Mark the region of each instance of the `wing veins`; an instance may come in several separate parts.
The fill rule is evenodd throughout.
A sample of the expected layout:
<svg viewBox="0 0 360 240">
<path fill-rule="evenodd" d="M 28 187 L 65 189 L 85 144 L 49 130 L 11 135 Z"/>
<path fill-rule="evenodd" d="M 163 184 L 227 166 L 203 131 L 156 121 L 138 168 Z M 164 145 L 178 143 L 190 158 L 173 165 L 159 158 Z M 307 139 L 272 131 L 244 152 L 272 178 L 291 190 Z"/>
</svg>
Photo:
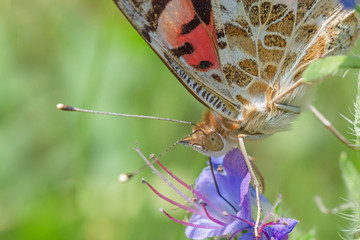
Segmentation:
<svg viewBox="0 0 360 240">
<path fill-rule="evenodd" d="M 114 0 L 114 1 L 121 11 L 136 30 L 160 58 L 168 68 L 176 77 L 188 90 L 189 92 L 203 104 L 208 107 L 214 109 L 210 102 L 204 100 L 203 101 L 201 97 L 197 96 L 193 89 L 189 88 L 181 77 L 173 68 L 158 49 L 160 48 L 166 55 L 169 58 L 183 71 L 187 73 L 185 74 L 193 81 L 198 80 L 203 87 L 212 94 L 223 102 L 227 107 L 231 107 L 233 109 L 227 111 L 234 111 L 234 109 L 239 109 L 239 105 L 232 100 L 234 99 L 228 99 L 228 97 L 223 94 L 218 94 L 216 90 L 215 90 L 204 82 L 202 77 L 195 72 L 192 68 L 188 67 L 184 70 L 182 62 L 179 58 L 174 58 L 167 46 L 164 46 L 162 42 L 156 37 L 157 33 L 155 32 L 148 32 L 151 37 L 151 42 L 148 41 L 143 35 L 141 31 L 141 26 L 148 26 L 149 22 L 139 12 L 135 11 L 136 7 L 128 1 Z M 135 14 L 135 18 L 140 22 L 138 23 L 129 17 Z M 220 114 L 224 114 L 220 111 L 216 111 Z M 132 15 L 128 14 L 132 12 Z"/>
<path fill-rule="evenodd" d="M 329 22 L 330 22 L 335 18 L 337 17 L 341 10 L 339 8 L 336 13 L 337 14 L 332 15 L 328 20 L 324 22 L 318 31 L 307 45 L 305 49 L 297 58 L 294 64 L 288 73 L 288 77 L 293 77 L 291 76 L 294 75 L 295 77 L 294 73 L 296 70 L 298 65 L 302 59 L 307 53 L 307 50 L 312 47 L 314 43 L 318 38 L 318 37 L 323 31 L 327 26 Z M 289 75 L 290 72 L 290 76 Z"/>
<path fill-rule="evenodd" d="M 222 80 L 226 85 L 228 89 L 230 89 L 230 85 L 228 83 L 223 70 L 223 65 L 221 62 L 221 58 L 219 53 L 219 49 L 217 47 L 215 48 L 218 56 L 221 70 L 221 76 Z M 213 5 L 216 5 L 217 9 L 220 12 L 220 16 L 218 16 L 222 19 L 221 7 L 220 4 L 219 0 L 213 0 L 211 1 L 216 3 Z M 213 10 L 214 21 L 215 29 L 216 32 L 217 25 L 219 22 L 215 20 L 215 14 Z M 222 31 L 225 33 L 225 29 L 224 26 L 223 21 L 220 22 Z M 232 59 L 234 59 L 233 54 L 232 52 L 227 50 L 227 48 L 226 47 L 227 54 L 232 56 Z M 228 44 L 228 38 L 227 40 L 226 34 L 224 34 L 224 38 L 226 43 Z M 232 97 L 232 100 L 235 101 L 235 95 L 234 97 L 230 90 L 229 92 Z"/>
<path fill-rule="evenodd" d="M 317 60 L 318 59 L 314 59 L 310 61 L 305 63 L 294 70 L 290 77 L 294 77 L 295 75 L 306 67 L 313 62 Z M 335 50 L 341 45 L 349 39 L 351 38 L 349 37 L 345 38 L 342 42 L 340 42 L 335 46 L 331 49 L 324 53 L 324 56 L 326 56 L 330 53 Z M 349 12 L 347 16 L 353 13 L 354 12 Z M 346 18 L 345 16 L 344 18 Z"/>
<path fill-rule="evenodd" d="M 294 9 L 295 18 L 293 30 L 290 36 L 290 38 L 284 51 L 284 53 L 279 63 L 279 67 L 283 65 L 286 58 L 291 49 L 290 50 L 290 45 L 291 47 L 294 40 L 295 42 L 296 33 L 305 21 L 305 20 L 312 12 L 318 3 L 318 1 L 316 1 L 316 2 L 309 11 L 306 12 L 306 13 L 298 24 L 299 25 L 296 25 L 298 14 L 297 15 L 298 11 L 297 4 L 295 10 Z M 278 68 L 272 80 L 273 81 L 275 81 L 279 76 L 282 70 L 281 68 Z M 286 79 L 287 77 L 288 76 L 284 76 L 283 79 Z M 295 63 L 294 66 L 296 66 Z M 289 11 L 290 13 L 290 8 Z"/>
</svg>

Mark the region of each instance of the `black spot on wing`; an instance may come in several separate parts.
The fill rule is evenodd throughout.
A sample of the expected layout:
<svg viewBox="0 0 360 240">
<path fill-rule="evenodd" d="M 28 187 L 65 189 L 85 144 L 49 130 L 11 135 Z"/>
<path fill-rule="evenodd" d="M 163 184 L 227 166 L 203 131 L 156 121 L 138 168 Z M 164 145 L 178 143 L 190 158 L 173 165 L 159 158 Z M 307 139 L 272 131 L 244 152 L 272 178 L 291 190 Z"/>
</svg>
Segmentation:
<svg viewBox="0 0 360 240">
<path fill-rule="evenodd" d="M 182 24 L 182 29 L 181 33 L 182 35 L 187 34 L 191 32 L 193 30 L 201 23 L 198 17 L 195 14 L 195 17 L 189 22 L 183 25 Z"/>
<path fill-rule="evenodd" d="M 227 47 L 227 43 L 223 41 L 219 41 L 218 43 L 218 47 L 221 49 L 225 49 Z"/>
<path fill-rule="evenodd" d="M 192 0 L 192 3 L 194 7 L 195 11 L 202 21 L 207 25 L 210 23 L 211 15 L 211 0 Z"/>
<path fill-rule="evenodd" d="M 151 2 L 153 7 L 154 15 L 160 16 L 160 15 L 164 10 L 166 6 L 171 0 L 152 0 Z"/>
<path fill-rule="evenodd" d="M 151 0 L 152 10 L 147 13 L 147 20 L 151 23 L 154 28 L 157 28 L 157 24 L 158 20 L 159 17 L 166 7 L 166 5 L 172 0 Z"/>
<path fill-rule="evenodd" d="M 228 13 L 228 9 L 223 5 L 220 5 L 221 11 L 225 13 Z"/>
<path fill-rule="evenodd" d="M 171 50 L 173 54 L 177 57 L 178 57 L 188 54 L 192 54 L 194 51 L 194 49 L 191 43 L 187 42 L 184 42 L 186 43 L 182 46 L 177 48 L 175 48 Z"/>
<path fill-rule="evenodd" d="M 223 29 L 219 30 L 217 30 L 216 35 L 217 39 L 225 37 L 225 34 Z"/>
<path fill-rule="evenodd" d="M 193 67 L 197 68 L 195 69 L 205 70 L 211 67 L 212 65 L 213 67 L 213 63 L 212 63 L 209 61 L 201 61 L 199 65 Z"/>
<path fill-rule="evenodd" d="M 142 30 L 141 32 L 141 36 L 148 42 L 151 43 L 151 38 L 149 34 L 150 31 L 154 31 L 152 30 L 154 29 L 149 26 L 145 26 Z"/>
<path fill-rule="evenodd" d="M 181 33 L 182 35 L 190 33 L 193 30 L 202 22 L 208 25 L 210 24 L 211 16 L 211 0 L 192 0 L 192 3 L 196 14 L 195 14 L 193 19 L 189 22 L 187 23 L 182 26 L 182 31 Z"/>
<path fill-rule="evenodd" d="M 221 77 L 220 76 L 216 74 L 212 74 L 211 76 L 216 82 L 221 83 L 222 83 Z"/>
</svg>

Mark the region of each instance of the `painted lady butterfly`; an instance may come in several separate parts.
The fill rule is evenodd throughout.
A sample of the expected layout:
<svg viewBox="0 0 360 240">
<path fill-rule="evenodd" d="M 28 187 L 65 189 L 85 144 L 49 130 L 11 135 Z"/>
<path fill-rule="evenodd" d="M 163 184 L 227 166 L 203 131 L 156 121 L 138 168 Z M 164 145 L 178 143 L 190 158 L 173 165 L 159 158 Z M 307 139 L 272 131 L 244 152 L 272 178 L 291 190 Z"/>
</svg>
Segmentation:
<svg viewBox="0 0 360 240">
<path fill-rule="evenodd" d="M 325 56 L 342 54 L 355 44 L 360 28 L 360 17 L 352 10 L 345 10 L 337 0 L 321 1 L 317 0 L 162 0 L 115 0 L 116 4 L 135 28 L 174 74 L 195 98 L 211 109 L 204 114 L 203 120 L 194 129 L 194 134 L 180 142 L 208 156 L 218 156 L 223 155 L 237 144 L 239 136 L 251 139 L 261 138 L 286 129 L 299 114 L 303 108 L 308 106 L 307 95 L 310 86 L 302 82 L 302 73 L 307 65 L 318 58 Z"/>
</svg>

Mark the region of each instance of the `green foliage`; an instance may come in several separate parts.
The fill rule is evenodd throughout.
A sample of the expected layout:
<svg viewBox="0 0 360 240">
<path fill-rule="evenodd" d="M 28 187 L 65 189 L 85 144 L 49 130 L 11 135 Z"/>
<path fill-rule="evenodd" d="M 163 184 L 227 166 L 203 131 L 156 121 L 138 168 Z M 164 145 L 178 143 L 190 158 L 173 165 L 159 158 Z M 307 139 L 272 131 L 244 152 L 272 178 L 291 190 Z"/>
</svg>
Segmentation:
<svg viewBox="0 0 360 240">
<path fill-rule="evenodd" d="M 80 107 L 106 111 L 167 117 L 197 122 L 205 108 L 188 93 L 126 21 L 112 1 L 82 0 L 62 0 L 8 1 L 0 1 L 0 106 L 0 239 L 22 240 L 33 239 L 41 240 L 84 239 L 88 240 L 185 239 L 183 226 L 173 223 L 157 210 L 162 206 L 181 219 L 184 214 L 156 198 L 139 180 L 144 177 L 161 191 L 167 191 L 150 171 L 146 171 L 127 184 L 117 183 L 119 173 L 132 171 L 144 164 L 132 149 L 138 141 L 143 153 L 160 153 L 177 140 L 191 132 L 190 127 L 174 123 L 63 112 L 56 110 L 55 105 L 60 102 Z M 290 216 L 300 220 L 299 227 L 305 232 L 316 227 L 318 239 L 338 239 L 339 227 L 348 223 L 342 218 L 321 214 L 313 202 L 313 195 L 323 195 L 328 205 L 337 206 L 342 201 L 340 197 L 345 195 L 337 160 L 338 152 L 347 151 L 349 158 L 355 158 L 353 151 L 348 149 L 328 132 L 311 113 L 303 112 L 290 131 L 276 134 L 264 140 L 246 143 L 249 154 L 253 157 L 266 182 L 265 193 L 268 199 L 276 199 L 280 192 L 283 197 L 282 203 L 291 212 Z M 356 92 L 354 76 L 350 74 L 345 80 L 332 78 L 318 86 L 314 103 L 339 131 L 349 137 L 346 122 L 337 114 L 352 115 L 349 110 Z M 205 164 L 206 158 L 183 146 L 177 146 L 162 158 L 167 167 L 189 183 L 193 182 Z"/>
<path fill-rule="evenodd" d="M 343 153 L 340 159 L 340 166 L 342 174 L 347 191 L 347 201 L 349 204 L 349 213 L 341 213 L 340 216 L 343 216 L 348 222 L 348 224 L 343 232 L 346 239 L 358 239 L 360 236 L 360 190 L 359 192 L 360 184 L 360 175 L 358 170 L 354 166 L 345 154 Z"/>
<path fill-rule="evenodd" d="M 337 213 L 348 221 L 344 228 L 343 234 L 345 239 L 358 239 L 360 235 L 360 178 L 359 171 L 351 161 L 352 160 L 358 163 L 359 159 L 359 153 L 352 154 L 353 158 L 349 158 L 347 154 L 343 152 L 340 158 L 340 166 L 347 193 L 347 198 L 346 202 L 349 207 L 348 211 Z M 350 56 L 333 56 L 317 60 L 309 65 L 303 74 L 304 82 L 312 82 L 326 77 L 344 70 L 353 69 L 360 71 L 360 57 Z M 353 121 L 347 119 L 352 125 L 353 134 L 355 137 L 355 145 L 360 146 L 360 75 L 359 73 L 357 85 L 357 93 L 355 98 L 353 115 L 355 116 Z"/>
<path fill-rule="evenodd" d="M 296 240 L 314 240 L 318 239 L 317 236 L 316 231 L 313 229 L 310 230 L 305 233 L 304 233 L 300 231 L 302 230 L 298 231 L 295 229 L 293 234 L 291 234 L 291 239 Z"/>
<path fill-rule="evenodd" d="M 354 56 L 330 56 L 332 57 L 328 57 L 321 59 L 315 61 L 308 66 L 304 72 L 303 75 L 304 82 L 313 82 L 313 81 L 321 79 L 337 72 L 341 70 L 354 69 L 360 69 L 360 57 Z"/>
<path fill-rule="evenodd" d="M 346 188 L 347 192 L 347 201 L 350 206 L 349 213 L 342 213 L 341 215 L 349 221 L 348 225 L 343 232 L 346 239 L 356 239 L 360 238 L 360 176 L 359 171 L 354 165 L 348 157 L 346 153 L 342 153 L 340 159 L 340 167 Z M 355 137 L 355 144 L 360 146 L 360 74 L 358 78 L 357 94 L 356 99 L 354 105 L 354 114 L 353 129 Z M 358 156 L 353 158 L 353 161 L 360 161 Z"/>
<path fill-rule="evenodd" d="M 360 6 L 356 6 L 355 9 L 359 14 L 360 12 Z"/>
<path fill-rule="evenodd" d="M 342 153 L 340 159 L 340 167 L 342 172 L 348 195 L 350 199 L 354 199 L 358 198 L 360 201 L 360 193 L 359 189 L 360 183 L 360 176 L 357 170 L 351 162 L 347 157 L 346 153 Z"/>
</svg>

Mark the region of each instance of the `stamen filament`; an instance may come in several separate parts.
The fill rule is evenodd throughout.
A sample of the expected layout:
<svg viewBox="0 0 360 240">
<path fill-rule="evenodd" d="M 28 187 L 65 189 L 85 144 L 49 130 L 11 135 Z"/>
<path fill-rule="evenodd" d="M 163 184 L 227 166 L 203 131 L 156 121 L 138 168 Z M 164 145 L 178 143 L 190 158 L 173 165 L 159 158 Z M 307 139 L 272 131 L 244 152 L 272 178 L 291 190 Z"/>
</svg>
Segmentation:
<svg viewBox="0 0 360 240">
<path fill-rule="evenodd" d="M 278 222 L 269 222 L 263 225 L 265 227 L 271 225 L 284 225 L 282 223 Z"/>
<path fill-rule="evenodd" d="M 255 226 L 255 224 L 249 221 L 236 216 L 231 214 L 228 214 L 228 215 L 237 219 L 248 224 L 253 227 Z"/>
<path fill-rule="evenodd" d="M 162 174 L 158 171 L 142 153 L 138 147 L 133 149 L 139 153 L 139 154 L 150 168 L 169 186 L 186 201 L 191 205 L 199 210 L 201 209 L 201 207 L 198 203 L 194 202 L 187 196 L 183 193 L 176 187 Z"/>
<path fill-rule="evenodd" d="M 248 228 L 242 228 L 244 229 L 240 229 L 236 231 L 230 236 L 229 240 L 230 240 L 234 237 L 235 237 L 236 234 L 247 229 Z"/>
<path fill-rule="evenodd" d="M 280 202 L 281 198 L 281 195 L 279 195 L 279 197 L 277 201 L 270 211 L 268 213 L 264 218 L 262 221 L 263 224 L 260 225 L 260 228 L 262 228 L 262 225 L 265 224 L 269 217 L 270 217 L 271 213 L 273 213 L 275 209 Z"/>
<path fill-rule="evenodd" d="M 205 204 L 202 204 L 204 210 L 208 218 L 212 221 L 220 225 L 224 226 L 227 224 L 222 222 L 221 221 L 216 219 L 211 216 L 210 215 L 206 208 Z"/>
<path fill-rule="evenodd" d="M 169 170 L 161 163 L 155 158 L 154 157 L 154 161 L 167 173 L 175 180 L 180 184 L 186 188 L 191 191 L 193 188 L 189 185 L 184 182 L 180 179 L 174 174 Z"/>
<path fill-rule="evenodd" d="M 189 226 L 197 228 L 212 229 L 217 229 L 220 227 L 216 226 L 209 226 L 193 224 L 188 222 L 182 221 L 175 218 L 168 214 L 167 212 L 162 209 L 159 210 L 162 212 L 168 217 L 172 220 L 183 225 Z"/>
<path fill-rule="evenodd" d="M 270 236 L 265 232 L 263 232 L 267 239 L 270 240 L 271 240 Z"/>
<path fill-rule="evenodd" d="M 193 193 L 200 199 L 201 199 L 216 210 L 218 213 L 222 213 L 222 210 L 216 205 L 199 192 L 197 191 L 189 185 L 184 182 L 180 179 L 155 158 L 155 162 L 167 173 L 175 180 L 180 184 L 189 190 Z"/>
<path fill-rule="evenodd" d="M 187 211 L 191 212 L 195 214 L 201 215 L 203 214 L 199 211 L 195 209 L 179 203 L 167 197 L 160 193 L 150 184 L 144 179 L 142 179 L 142 182 L 146 184 L 156 195 L 168 202 L 174 205 Z"/>
</svg>

